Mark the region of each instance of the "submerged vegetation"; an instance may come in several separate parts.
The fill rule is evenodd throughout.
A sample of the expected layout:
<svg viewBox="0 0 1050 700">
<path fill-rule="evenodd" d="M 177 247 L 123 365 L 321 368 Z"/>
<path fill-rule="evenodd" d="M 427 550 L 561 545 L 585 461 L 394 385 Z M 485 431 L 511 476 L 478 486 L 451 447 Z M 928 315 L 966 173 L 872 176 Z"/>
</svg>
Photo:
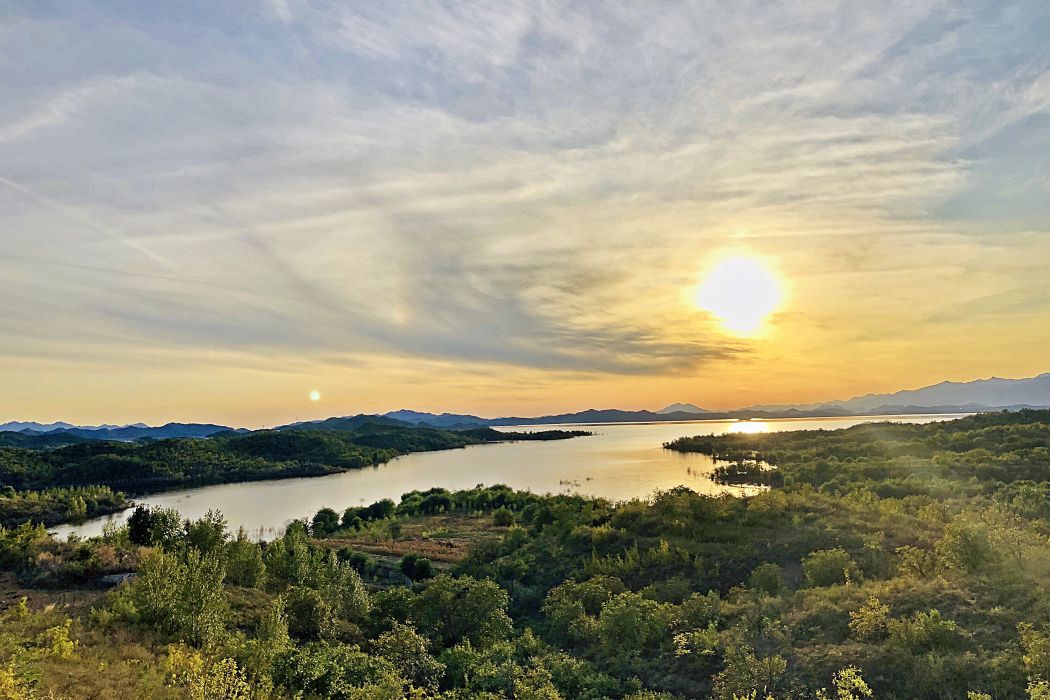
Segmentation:
<svg viewBox="0 0 1050 700">
<path fill-rule="evenodd" d="M 541 496 L 498 486 L 454 492 L 434 488 L 364 507 L 325 508 L 272 542 L 255 543 L 242 532 L 230 535 L 220 513 L 187 523 L 171 511 L 138 509 L 126 525 L 93 540 L 59 542 L 29 523 L 0 531 L 0 567 L 9 573 L 0 596 L 0 697 L 319 698 L 475 698 L 787 699 L 1047 698 L 1050 687 L 1050 412 L 1028 411 L 925 425 L 874 424 L 839 431 L 687 438 L 673 444 L 743 464 L 771 466 L 784 482 L 751 497 L 706 497 L 681 488 L 621 504 L 579 496 Z M 137 571 L 137 577 L 111 591 L 98 589 L 101 576 Z"/>
</svg>

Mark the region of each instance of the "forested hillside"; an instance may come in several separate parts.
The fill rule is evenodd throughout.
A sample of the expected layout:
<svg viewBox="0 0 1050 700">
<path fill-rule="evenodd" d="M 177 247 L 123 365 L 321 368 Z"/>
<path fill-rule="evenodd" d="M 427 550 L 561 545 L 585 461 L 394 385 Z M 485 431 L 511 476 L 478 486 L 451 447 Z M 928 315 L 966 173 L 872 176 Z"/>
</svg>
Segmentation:
<svg viewBox="0 0 1050 700">
<path fill-rule="evenodd" d="M 204 438 L 182 438 L 132 442 L 71 440 L 55 443 L 55 435 L 31 436 L 15 433 L 0 433 L 0 445 L 0 489 L 6 489 L 8 501 L 0 500 L 0 524 L 10 525 L 28 518 L 48 525 L 111 512 L 125 506 L 123 493 L 141 494 L 188 486 L 321 475 L 380 464 L 406 453 L 459 448 L 471 445 L 513 440 L 545 440 L 569 438 L 588 434 L 581 431 L 502 432 L 486 428 L 463 431 L 451 431 L 364 422 L 342 430 L 272 430 L 225 434 Z M 89 494 L 65 493 L 55 489 L 96 489 Z M 83 509 L 75 498 L 87 499 Z"/>
</svg>

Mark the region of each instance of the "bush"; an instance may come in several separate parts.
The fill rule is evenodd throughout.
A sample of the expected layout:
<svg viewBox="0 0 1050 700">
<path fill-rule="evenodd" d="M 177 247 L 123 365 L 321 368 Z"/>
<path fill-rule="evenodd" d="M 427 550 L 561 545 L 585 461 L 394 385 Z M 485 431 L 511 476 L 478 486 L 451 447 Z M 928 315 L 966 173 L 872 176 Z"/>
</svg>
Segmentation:
<svg viewBox="0 0 1050 700">
<path fill-rule="evenodd" d="M 850 619 L 849 628 L 851 632 L 861 639 L 870 641 L 882 638 L 887 634 L 889 618 L 889 607 L 885 605 L 876 597 L 872 596 L 859 610 L 850 612 Z"/>
<path fill-rule="evenodd" d="M 806 584 L 810 587 L 824 587 L 843 584 L 855 578 L 858 572 L 856 565 L 846 551 L 841 548 L 813 551 L 803 559 L 802 566 Z"/>
<path fill-rule="evenodd" d="M 493 512 L 493 525 L 500 527 L 509 527 L 515 523 L 515 516 L 512 510 L 505 507 L 502 507 Z"/>
<path fill-rule="evenodd" d="M 367 553 L 344 547 L 340 549 L 337 553 L 338 558 L 349 565 L 361 575 L 369 577 L 374 576 L 377 570 L 377 564 L 375 559 Z"/>
<path fill-rule="evenodd" d="M 311 533 L 316 537 L 322 538 L 330 535 L 338 529 L 340 524 L 340 519 L 338 514 L 332 508 L 323 508 L 316 513 L 311 522 Z"/>
<path fill-rule="evenodd" d="M 291 694 L 304 694 L 308 697 L 341 700 L 373 698 L 406 698 L 403 688 L 405 684 L 392 664 L 384 659 L 367 655 L 355 646 L 320 642 L 291 647 L 275 659 L 273 675 L 274 682 Z M 371 694 L 362 691 L 365 686 L 381 686 Z"/>
<path fill-rule="evenodd" d="M 891 620 L 887 623 L 891 642 L 913 654 L 943 651 L 955 647 L 961 639 L 960 632 L 954 621 L 943 619 L 939 611 L 935 609 L 926 612 L 920 612 L 911 619 Z"/>
<path fill-rule="evenodd" d="M 414 581 L 424 580 L 431 578 L 436 574 L 432 562 L 428 559 L 411 553 L 404 555 L 400 563 L 400 570 L 405 576 Z"/>
<path fill-rule="evenodd" d="M 598 634 L 606 654 L 610 656 L 629 655 L 636 655 L 644 651 L 651 654 L 656 654 L 663 643 L 669 640 L 670 606 L 643 598 L 638 593 L 626 592 L 614 597 L 602 606 L 598 622 Z"/>
<path fill-rule="evenodd" d="M 928 550 L 906 545 L 896 549 L 897 559 L 897 571 L 899 576 L 908 576 L 921 579 L 926 579 L 933 575 L 936 567 L 936 555 Z"/>
<path fill-rule="evenodd" d="M 785 585 L 780 566 L 773 563 L 764 563 L 755 568 L 750 574 L 748 582 L 748 587 L 756 591 L 772 596 L 778 595 L 784 590 Z"/>
<path fill-rule="evenodd" d="M 336 609 L 318 590 L 302 587 L 292 587 L 286 592 L 284 600 L 289 634 L 299 639 L 308 640 L 331 639 L 334 635 L 337 623 Z"/>
</svg>

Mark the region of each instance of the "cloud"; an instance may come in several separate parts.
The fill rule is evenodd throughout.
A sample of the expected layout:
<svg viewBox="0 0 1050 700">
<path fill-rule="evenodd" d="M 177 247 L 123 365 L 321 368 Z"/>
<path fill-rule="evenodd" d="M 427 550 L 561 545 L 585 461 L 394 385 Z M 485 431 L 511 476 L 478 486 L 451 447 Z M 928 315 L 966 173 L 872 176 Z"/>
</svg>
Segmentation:
<svg viewBox="0 0 1050 700">
<path fill-rule="evenodd" d="M 161 361 L 153 350 L 252 353 L 261 358 L 389 356 L 607 374 L 689 374 L 713 362 L 748 360 L 754 347 L 724 337 L 681 299 L 707 257 L 725 246 L 750 245 L 779 258 L 800 279 L 843 267 L 871 282 L 909 262 L 904 250 L 923 235 L 918 275 L 957 265 L 989 243 L 984 233 L 959 226 L 977 215 L 958 200 L 995 202 L 974 184 L 1003 181 L 1004 156 L 1045 137 L 1047 48 L 1027 26 L 1042 26 L 1048 13 L 1039 3 L 1015 11 L 989 2 L 964 13 L 935 2 L 871 6 L 736 4 L 332 3 L 270 0 L 253 13 L 141 7 L 117 17 L 101 3 L 58 14 L 31 7 L 0 40 L 14 88 L 0 115 L 0 155 L 9 179 L 0 194 L 0 231 L 21 257 L 0 257 L 5 304 L 20 308 L 3 331 L 0 354 L 48 352 L 75 360 L 86 344 L 130 361 Z M 806 313 L 844 314 L 870 301 L 848 292 Z M 1016 281 L 1003 277 L 987 282 L 988 294 L 1010 299 Z M 1042 215 L 1029 188 L 1008 200 L 1031 202 L 1028 224 Z M 965 246 L 937 237 L 962 234 Z M 976 59 L 988 50 L 993 67 Z"/>
</svg>

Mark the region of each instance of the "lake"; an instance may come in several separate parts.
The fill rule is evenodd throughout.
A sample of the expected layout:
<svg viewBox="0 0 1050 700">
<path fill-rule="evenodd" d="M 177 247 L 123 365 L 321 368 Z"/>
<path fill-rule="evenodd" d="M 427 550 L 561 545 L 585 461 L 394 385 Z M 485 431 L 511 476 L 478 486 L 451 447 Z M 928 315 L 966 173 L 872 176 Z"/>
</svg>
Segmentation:
<svg viewBox="0 0 1050 700">
<path fill-rule="evenodd" d="M 328 476 L 228 484 L 161 493 L 136 499 L 136 503 L 174 508 L 185 518 L 197 519 L 211 509 L 221 510 L 233 530 L 242 526 L 255 537 L 269 538 L 278 533 L 293 519 L 309 517 L 326 505 L 340 512 L 348 506 L 369 504 L 387 497 L 397 502 L 404 492 L 439 487 L 455 490 L 500 483 L 537 493 L 578 493 L 618 500 L 648 497 L 655 491 L 684 485 L 702 494 L 745 494 L 755 492 L 755 487 L 722 486 L 709 479 L 716 462 L 704 455 L 681 453 L 663 449 L 663 444 L 681 436 L 741 432 L 773 432 L 814 429 L 839 429 L 865 422 L 885 420 L 920 423 L 958 418 L 958 414 L 737 421 L 727 420 L 618 424 L 505 427 L 500 430 L 533 431 L 554 428 L 594 431 L 595 435 L 557 441 L 531 441 L 472 446 L 461 449 L 408 454 L 383 465 Z M 131 511 L 89 521 L 79 526 L 62 525 L 52 529 L 61 536 L 73 533 L 86 537 L 100 534 L 106 521 L 123 521 Z"/>
</svg>

